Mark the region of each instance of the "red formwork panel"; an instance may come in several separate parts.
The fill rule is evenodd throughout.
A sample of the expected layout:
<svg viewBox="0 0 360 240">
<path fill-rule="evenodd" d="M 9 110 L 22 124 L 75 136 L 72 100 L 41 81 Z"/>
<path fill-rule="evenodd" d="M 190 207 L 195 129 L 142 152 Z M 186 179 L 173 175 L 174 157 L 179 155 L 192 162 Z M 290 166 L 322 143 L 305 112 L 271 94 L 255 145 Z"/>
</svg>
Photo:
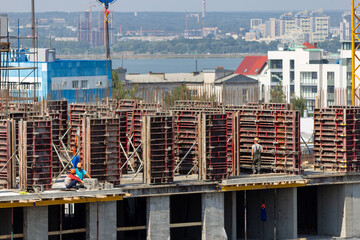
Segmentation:
<svg viewBox="0 0 360 240">
<path fill-rule="evenodd" d="M 136 99 L 121 99 L 123 100 L 118 100 L 116 104 L 116 109 L 125 110 L 130 110 L 138 108 L 138 100 Z"/>
<path fill-rule="evenodd" d="M 175 142 L 175 152 L 176 164 L 179 164 L 181 160 L 182 162 L 179 168 L 180 173 L 186 174 L 193 169 L 193 173 L 197 173 L 198 169 L 193 167 L 199 164 L 199 129 L 201 126 L 199 115 L 202 113 L 198 111 L 186 110 L 180 110 L 174 112 L 175 122 L 174 126 Z"/>
<path fill-rule="evenodd" d="M 226 111 L 227 119 L 227 165 L 229 174 L 235 174 L 235 161 L 236 157 L 235 152 L 235 140 L 234 136 L 236 135 L 235 130 L 236 132 L 235 125 L 235 118 L 236 112 L 234 111 Z"/>
<path fill-rule="evenodd" d="M 83 144 L 84 148 L 85 164 L 87 170 L 92 177 L 97 178 L 99 182 L 108 182 L 113 183 L 115 187 L 120 185 L 121 167 L 121 151 L 120 144 L 121 134 L 120 119 L 116 118 L 88 118 L 83 120 L 84 128 L 83 138 L 85 141 L 88 148 Z"/>
<path fill-rule="evenodd" d="M 64 136 L 64 135 L 68 129 L 68 101 L 66 100 L 49 100 L 46 102 L 47 106 L 47 110 L 50 115 L 53 113 L 59 114 L 59 122 L 60 136 Z M 68 137 L 64 137 L 65 141 L 67 138 Z"/>
<path fill-rule="evenodd" d="M 63 148 L 62 147 L 60 143 L 60 139 L 62 136 L 63 130 L 62 132 L 61 125 L 61 114 L 58 112 L 53 111 L 48 115 L 51 117 L 52 123 L 52 143 L 55 145 L 52 147 L 53 155 L 53 162 L 52 160 L 53 168 L 53 174 L 56 175 L 60 173 L 62 169 L 62 166 L 58 155 L 56 151 L 60 152 L 58 151 Z M 55 150 L 54 146 L 55 146 L 57 150 Z"/>
<path fill-rule="evenodd" d="M 98 110 L 96 105 L 85 104 L 81 104 L 73 103 L 74 104 L 70 104 L 70 146 L 71 148 L 75 147 L 75 139 L 78 134 L 78 145 L 79 147 L 82 142 L 82 138 L 81 140 L 82 132 L 82 121 L 85 117 L 86 116 L 91 116 L 97 113 L 97 109 Z M 83 159 L 83 154 L 81 149 L 80 153 L 80 157 L 82 161 Z"/>
<path fill-rule="evenodd" d="M 286 103 L 265 103 L 267 104 L 263 104 L 263 109 L 272 110 L 291 110 L 291 105 Z"/>
<path fill-rule="evenodd" d="M 0 172 L 0 187 L 5 188 L 11 188 L 11 164 L 7 162 L 11 156 L 10 155 L 10 148 L 11 144 L 10 135 L 10 121 L 8 120 L 0 120 L 0 169 L 4 169 Z"/>
<path fill-rule="evenodd" d="M 143 128 L 142 119 L 143 116 L 152 115 L 156 114 L 157 109 L 143 109 L 135 108 L 137 109 L 125 110 L 122 111 L 126 111 L 126 117 L 127 121 L 126 125 L 127 139 L 127 143 L 125 147 L 128 156 L 133 156 L 131 160 L 132 167 L 136 172 L 140 166 L 140 162 L 138 156 L 142 156 L 142 126 Z M 128 166 L 124 166 L 123 173 L 127 173 L 129 169 L 128 170 Z"/>
<path fill-rule="evenodd" d="M 245 169 L 250 169 L 252 165 L 251 150 L 254 138 L 259 138 L 264 151 L 261 156 L 261 168 L 275 172 L 299 173 L 300 169 L 300 117 L 299 112 L 288 110 L 245 109 L 241 109 L 239 112 L 239 149 L 240 153 L 239 160 L 240 168 Z"/>
<path fill-rule="evenodd" d="M 33 187 L 40 187 L 46 190 L 50 190 L 52 187 L 52 124 L 51 120 L 37 120 L 33 121 L 24 121 L 20 122 L 19 127 L 20 132 L 19 137 L 19 144 L 20 142 L 19 153 L 20 158 L 19 165 L 19 169 L 20 189 L 25 190 L 32 190 Z"/>
<path fill-rule="evenodd" d="M 150 173 L 149 178 L 146 182 L 154 184 L 169 183 L 173 182 L 174 178 L 174 145 L 173 122 L 173 116 L 149 116 L 148 118 L 149 126 L 148 124 L 150 136 L 148 149 L 149 153 L 149 165 L 148 165 Z"/>
<path fill-rule="evenodd" d="M 317 161 L 315 167 L 321 169 L 330 171 L 353 172 L 358 172 L 360 168 L 360 164 L 359 160 L 360 154 L 360 108 L 352 106 L 348 107 L 340 106 L 324 109 L 314 109 L 314 153 Z"/>
<path fill-rule="evenodd" d="M 125 110 L 118 110 L 116 111 L 115 112 L 115 116 L 119 121 L 119 131 L 120 129 L 119 136 L 119 146 L 121 143 L 120 150 L 120 155 L 119 153 L 120 161 L 120 165 L 122 166 L 126 163 L 128 154 L 127 148 L 128 140 L 127 126 L 128 128 L 127 121 L 127 116 L 128 112 Z M 123 171 L 121 172 L 126 173 L 127 171 L 127 166 L 124 166 Z"/>
<path fill-rule="evenodd" d="M 227 156 L 227 137 L 228 139 L 227 130 L 227 114 L 205 114 L 203 121 L 205 121 L 205 137 L 206 150 L 206 180 L 218 180 L 227 179 L 228 175 Z"/>
</svg>

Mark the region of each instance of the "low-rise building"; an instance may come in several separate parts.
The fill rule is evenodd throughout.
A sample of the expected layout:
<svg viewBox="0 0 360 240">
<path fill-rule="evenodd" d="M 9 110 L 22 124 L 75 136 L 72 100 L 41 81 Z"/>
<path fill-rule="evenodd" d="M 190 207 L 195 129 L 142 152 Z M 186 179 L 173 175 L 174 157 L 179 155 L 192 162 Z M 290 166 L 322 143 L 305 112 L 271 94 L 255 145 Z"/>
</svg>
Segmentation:
<svg viewBox="0 0 360 240">
<path fill-rule="evenodd" d="M 40 99 L 46 99 L 57 100 L 65 98 L 70 102 L 88 102 L 97 101 L 104 97 L 111 96 L 112 84 L 112 75 L 111 77 L 112 62 L 104 60 L 65 60 L 57 59 L 55 53 L 55 49 L 37 49 L 38 54 L 35 58 L 39 61 L 33 61 L 35 54 L 33 54 L 31 49 L 23 51 L 21 54 L 17 54 L 18 50 L 13 51 L 8 63 L 9 67 L 15 67 L 21 70 L 8 70 L 9 74 L 6 79 L 2 84 L 6 84 L 12 94 L 23 96 L 34 96 L 34 91 L 36 91 L 35 95 Z"/>
<path fill-rule="evenodd" d="M 191 95 L 206 99 L 214 99 L 220 103 L 237 105 L 241 105 L 250 102 L 257 102 L 259 99 L 259 94 L 258 81 L 244 75 L 234 73 L 234 71 L 219 67 L 214 69 L 205 69 L 201 72 L 185 73 L 156 73 L 150 72 L 147 74 L 128 74 L 126 77 L 126 84 L 129 86 L 137 86 L 139 97 L 147 102 L 154 103 L 164 103 L 164 100 L 167 95 L 172 93 L 175 88 L 181 85 L 185 85 L 191 91 Z"/>
<path fill-rule="evenodd" d="M 307 108 L 311 113 L 315 107 L 326 107 L 332 105 L 347 105 L 351 97 L 351 62 L 351 52 L 347 52 L 341 51 L 341 60 L 337 56 L 333 57 L 325 54 L 323 50 L 317 48 L 309 43 L 305 43 L 304 45 L 293 48 L 280 48 L 276 51 L 268 51 L 269 67 L 267 78 L 261 79 L 262 89 L 265 89 L 264 102 L 270 101 L 270 93 L 272 88 L 281 85 L 286 96 L 286 100 L 289 104 L 294 97 L 302 97 L 306 99 L 307 104 Z"/>
</svg>

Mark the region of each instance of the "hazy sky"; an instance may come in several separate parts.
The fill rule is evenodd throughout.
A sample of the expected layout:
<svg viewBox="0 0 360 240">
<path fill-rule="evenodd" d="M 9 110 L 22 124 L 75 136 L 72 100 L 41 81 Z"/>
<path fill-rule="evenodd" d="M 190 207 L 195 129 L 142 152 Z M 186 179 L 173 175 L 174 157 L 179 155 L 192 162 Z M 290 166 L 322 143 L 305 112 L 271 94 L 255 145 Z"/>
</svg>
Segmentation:
<svg viewBox="0 0 360 240">
<path fill-rule="evenodd" d="M 207 0 L 207 11 L 275 11 L 298 10 L 307 10 L 323 8 L 325 10 L 350 10 L 350 0 L 285 0 Z M 201 0 L 118 0 L 110 7 L 114 11 L 122 11 L 126 12 L 143 11 L 175 11 L 179 12 L 190 11 L 201 11 Z M 36 7 L 36 11 L 40 12 L 49 11 L 79 11 L 86 10 L 90 4 L 93 4 L 99 6 L 97 0 L 35 0 Z M 2 3 L 6 1 L 7 3 L 1 5 L 0 12 L 30 12 L 31 0 L 0 0 Z"/>
</svg>

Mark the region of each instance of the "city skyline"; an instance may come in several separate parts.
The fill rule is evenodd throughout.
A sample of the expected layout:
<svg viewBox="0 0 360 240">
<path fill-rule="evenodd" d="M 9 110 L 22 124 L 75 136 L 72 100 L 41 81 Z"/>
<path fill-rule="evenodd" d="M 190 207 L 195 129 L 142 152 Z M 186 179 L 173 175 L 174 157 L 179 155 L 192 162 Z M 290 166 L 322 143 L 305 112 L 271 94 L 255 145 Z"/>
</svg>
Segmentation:
<svg viewBox="0 0 360 240">
<path fill-rule="evenodd" d="M 318 1 L 304 0 L 299 2 L 284 0 L 275 0 L 271 1 L 263 0 L 254 1 L 232 0 L 228 0 L 220 2 L 215 0 L 206 0 L 206 8 L 208 12 L 241 12 L 245 11 L 249 12 L 254 11 L 283 11 L 312 10 L 322 8 L 326 11 L 329 10 L 342 10 L 340 11 L 350 10 L 350 2 L 345 0 L 316 0 Z M 114 11 L 126 12 L 159 11 L 179 12 L 192 11 L 200 12 L 202 9 L 202 0 L 185 0 L 181 1 L 171 0 L 154 0 L 150 1 L 146 0 L 137 0 L 129 2 L 124 0 L 117 0 L 110 8 Z M 48 0 L 35 0 L 36 10 L 38 12 L 58 11 L 75 12 L 87 10 L 90 5 L 96 6 L 95 8 L 101 8 L 100 4 L 95 0 L 83 1 L 64 0 L 58 3 L 54 2 L 50 4 Z M 30 0 L 16 0 L 16 4 L 6 4 L 1 8 L 0 12 L 29 12 L 31 9 Z"/>
</svg>

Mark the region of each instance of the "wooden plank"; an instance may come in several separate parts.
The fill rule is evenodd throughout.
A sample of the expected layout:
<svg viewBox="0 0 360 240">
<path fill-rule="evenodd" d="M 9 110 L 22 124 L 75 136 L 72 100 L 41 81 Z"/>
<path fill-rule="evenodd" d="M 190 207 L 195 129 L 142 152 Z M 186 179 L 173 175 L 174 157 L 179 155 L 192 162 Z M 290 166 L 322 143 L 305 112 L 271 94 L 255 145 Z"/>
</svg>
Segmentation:
<svg viewBox="0 0 360 240">
<path fill-rule="evenodd" d="M 202 222 L 190 222 L 188 223 L 178 223 L 170 224 L 170 228 L 176 228 L 191 227 L 198 226 L 202 226 Z"/>
<path fill-rule="evenodd" d="M 117 230 L 118 232 L 127 231 L 133 231 L 142 230 L 146 230 L 147 228 L 147 226 L 135 226 L 131 227 L 118 227 Z"/>
<path fill-rule="evenodd" d="M 82 228 L 78 229 L 76 229 L 64 230 L 60 231 L 62 232 L 58 231 L 54 231 L 48 232 L 48 236 L 52 236 L 61 235 L 59 234 L 64 235 L 69 234 L 80 233 L 84 233 L 86 232 L 86 228 Z"/>
</svg>

